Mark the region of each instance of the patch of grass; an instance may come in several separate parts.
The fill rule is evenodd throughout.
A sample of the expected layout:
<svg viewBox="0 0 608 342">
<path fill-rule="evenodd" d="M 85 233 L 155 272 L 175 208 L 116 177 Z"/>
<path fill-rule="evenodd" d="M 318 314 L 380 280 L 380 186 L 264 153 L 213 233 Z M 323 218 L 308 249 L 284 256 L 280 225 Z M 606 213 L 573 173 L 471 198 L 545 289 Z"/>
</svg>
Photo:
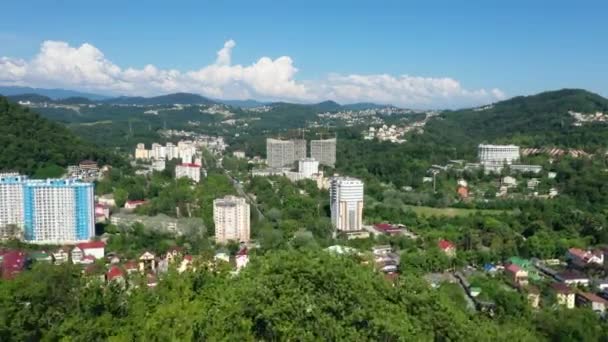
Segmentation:
<svg viewBox="0 0 608 342">
<path fill-rule="evenodd" d="M 478 212 L 482 214 L 493 215 L 499 215 L 503 213 L 510 213 L 510 211 L 501 210 L 481 209 L 474 209 L 452 208 L 436 208 L 432 207 L 420 206 L 406 205 L 406 208 L 410 209 L 417 214 L 427 216 L 445 216 L 449 217 L 466 216 L 473 214 Z"/>
</svg>

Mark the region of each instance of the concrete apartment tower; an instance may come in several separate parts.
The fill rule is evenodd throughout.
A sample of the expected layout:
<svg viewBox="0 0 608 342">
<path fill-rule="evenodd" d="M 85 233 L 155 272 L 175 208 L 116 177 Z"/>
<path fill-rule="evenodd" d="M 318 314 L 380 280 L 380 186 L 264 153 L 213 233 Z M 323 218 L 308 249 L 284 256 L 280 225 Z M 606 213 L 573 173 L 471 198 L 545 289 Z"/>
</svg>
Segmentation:
<svg viewBox="0 0 608 342">
<path fill-rule="evenodd" d="M 226 196 L 213 201 L 215 232 L 215 237 L 216 243 L 224 244 L 229 241 L 246 242 L 250 241 L 250 207 L 244 198 L 233 196 Z"/>
<path fill-rule="evenodd" d="M 310 145 L 311 157 L 317 160 L 320 164 L 329 166 L 334 167 L 336 159 L 336 137 L 331 139 L 317 140 L 311 140 Z"/>
<path fill-rule="evenodd" d="M 330 196 L 331 218 L 332 224 L 338 231 L 349 232 L 362 230 L 362 224 L 364 197 L 364 185 L 362 181 L 358 179 L 349 177 L 333 177 L 330 181 Z"/>
<path fill-rule="evenodd" d="M 296 160 L 295 155 L 295 146 L 294 141 L 290 140 L 281 140 L 268 138 L 266 141 L 267 161 L 268 166 L 272 168 L 280 168 L 285 166 L 290 165 Z"/>
</svg>

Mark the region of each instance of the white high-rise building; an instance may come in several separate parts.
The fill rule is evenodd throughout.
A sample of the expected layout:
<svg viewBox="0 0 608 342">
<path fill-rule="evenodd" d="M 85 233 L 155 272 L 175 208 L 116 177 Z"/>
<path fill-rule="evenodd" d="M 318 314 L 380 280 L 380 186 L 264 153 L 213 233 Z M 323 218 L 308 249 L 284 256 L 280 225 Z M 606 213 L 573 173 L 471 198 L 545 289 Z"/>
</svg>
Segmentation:
<svg viewBox="0 0 608 342">
<path fill-rule="evenodd" d="M 294 141 L 290 140 L 281 140 L 268 138 L 266 141 L 267 161 L 268 166 L 272 168 L 280 168 L 294 163 L 296 159 L 295 156 L 295 146 Z"/>
<path fill-rule="evenodd" d="M 319 164 L 319 162 L 313 158 L 303 158 L 298 161 L 298 171 L 302 176 L 303 178 L 312 179 L 314 174 L 318 174 Z"/>
<path fill-rule="evenodd" d="M 185 163 L 176 166 L 175 171 L 175 178 L 178 179 L 184 177 L 191 179 L 197 183 L 199 183 L 201 178 L 201 166 L 197 164 L 189 163 Z"/>
<path fill-rule="evenodd" d="M 478 147 L 478 153 L 479 161 L 483 164 L 512 164 L 520 159 L 520 150 L 519 146 L 513 145 L 496 145 L 480 144 Z"/>
<path fill-rule="evenodd" d="M 225 197 L 214 200 L 213 205 L 214 213 L 215 235 L 215 239 L 217 243 L 226 243 L 230 241 L 243 242 L 248 242 L 250 239 L 250 207 L 244 198 L 233 196 L 225 196 Z"/>
<path fill-rule="evenodd" d="M 317 160 L 320 164 L 329 166 L 334 167 L 336 160 L 336 145 L 337 141 L 336 137 L 331 139 L 319 140 L 311 140 L 310 145 L 311 157 Z"/>
<path fill-rule="evenodd" d="M 179 158 L 179 148 L 172 143 L 168 142 L 165 147 L 165 152 L 167 154 L 163 157 L 167 159 L 165 160 L 170 160 Z M 191 162 L 191 160 L 189 161 L 184 161 L 187 162 Z"/>
<path fill-rule="evenodd" d="M 27 180 L 24 176 L 18 183 L 22 186 L 23 199 L 21 203 L 23 214 L 23 222 L 22 226 L 25 240 L 32 243 L 53 244 L 76 243 L 90 240 L 95 235 L 94 197 L 93 183 L 80 182 L 76 179 Z"/>
<path fill-rule="evenodd" d="M 23 176 L 16 174 L 0 174 L 0 238 L 11 238 L 14 233 L 18 233 L 23 230 L 24 222 L 23 199 L 23 184 L 26 178 Z M 18 232 L 10 232 L 9 227 L 13 226 L 18 228 Z"/>
<path fill-rule="evenodd" d="M 330 196 L 331 218 L 334 227 L 339 231 L 349 232 L 362 230 L 363 219 L 364 189 L 364 185 L 362 181 L 358 179 L 349 177 L 333 177 L 330 182 Z"/>
</svg>

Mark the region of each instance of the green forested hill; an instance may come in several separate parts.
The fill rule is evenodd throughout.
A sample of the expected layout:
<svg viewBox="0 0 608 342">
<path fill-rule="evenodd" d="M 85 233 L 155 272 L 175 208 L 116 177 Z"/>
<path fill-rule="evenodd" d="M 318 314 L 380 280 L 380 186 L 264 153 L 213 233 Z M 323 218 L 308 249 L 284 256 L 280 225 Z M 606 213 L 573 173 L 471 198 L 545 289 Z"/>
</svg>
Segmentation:
<svg viewBox="0 0 608 342">
<path fill-rule="evenodd" d="M 573 118 L 568 114 L 570 110 L 583 113 L 608 112 L 608 100 L 596 94 L 581 89 L 565 89 L 556 91 L 551 91 L 529 96 L 520 96 L 486 107 L 444 112 L 441 116 L 429 123 L 427 130 L 430 134 L 441 135 L 445 139 L 460 137 L 463 142 L 468 141 L 472 143 L 509 141 L 527 146 L 535 146 L 551 145 L 592 149 L 604 147 L 608 137 L 608 126 L 603 124 L 584 125 L 580 127 L 572 126 Z"/>
<path fill-rule="evenodd" d="M 64 167 L 71 163 L 76 163 L 81 160 L 86 159 L 98 160 L 102 163 L 107 162 L 112 162 L 112 155 L 100 150 L 78 138 L 65 127 L 41 117 L 27 108 L 13 103 L 9 103 L 6 98 L 0 96 L 0 147 L 0 170 L 10 170 L 22 172 L 28 174 L 33 174 L 42 168 L 53 166 L 59 166 Z"/>
</svg>

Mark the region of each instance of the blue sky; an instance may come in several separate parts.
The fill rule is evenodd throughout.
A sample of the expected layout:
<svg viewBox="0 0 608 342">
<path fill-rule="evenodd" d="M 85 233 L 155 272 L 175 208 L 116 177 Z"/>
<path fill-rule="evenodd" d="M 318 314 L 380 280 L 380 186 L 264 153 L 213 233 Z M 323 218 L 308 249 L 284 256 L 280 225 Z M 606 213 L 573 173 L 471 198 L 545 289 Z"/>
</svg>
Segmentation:
<svg viewBox="0 0 608 342">
<path fill-rule="evenodd" d="M 0 21 L 0 58 L 5 58 L 4 73 L 0 62 L 0 83 L 48 87 L 80 88 L 105 93 L 153 94 L 181 90 L 197 92 L 216 97 L 283 99 L 306 102 L 318 100 L 325 95 L 341 102 L 368 100 L 389 101 L 411 106 L 457 106 L 483 103 L 506 97 L 566 87 L 585 88 L 606 96 L 608 91 L 608 27 L 606 23 L 607 1 L 493 1 L 167 1 L 47 1 L 12 1 L 2 5 L 3 17 Z M 49 62 L 42 67 L 34 63 L 44 41 L 64 42 L 67 46 L 52 48 L 61 55 L 88 43 L 102 54 L 104 60 L 119 68 L 141 70 L 147 65 L 153 65 L 157 73 L 150 71 L 146 77 L 113 73 L 103 83 L 99 77 L 88 81 L 82 74 L 62 78 L 41 72 L 60 71 L 64 75 L 71 75 L 68 63 L 89 63 L 77 50 L 71 59 Z M 260 66 L 245 70 L 232 68 L 224 73 L 216 67 L 193 77 L 187 73 L 217 64 L 216 54 L 229 39 L 237 43 L 228 50 L 230 66 L 251 66 L 263 57 L 269 57 L 272 65 L 265 69 Z M 288 56 L 289 60 L 275 63 L 280 56 Z M 160 72 L 177 69 L 179 75 Z M 17 72 L 16 63 L 25 67 Z M 285 75 L 278 78 L 269 73 Z M 90 72 L 108 73 L 97 69 Z M 90 70 L 84 65 L 78 70 Z"/>
</svg>

